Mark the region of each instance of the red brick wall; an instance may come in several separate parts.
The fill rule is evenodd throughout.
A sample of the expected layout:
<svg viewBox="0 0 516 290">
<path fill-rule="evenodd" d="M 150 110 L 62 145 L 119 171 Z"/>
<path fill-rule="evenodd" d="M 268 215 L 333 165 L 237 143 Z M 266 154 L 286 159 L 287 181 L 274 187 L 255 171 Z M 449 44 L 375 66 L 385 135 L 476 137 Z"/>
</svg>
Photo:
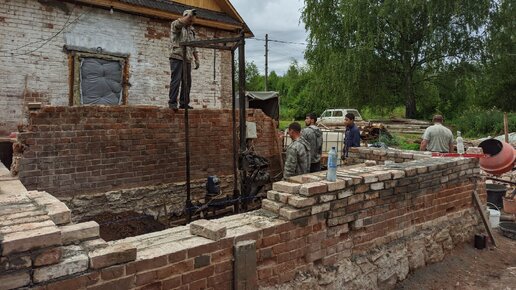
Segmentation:
<svg viewBox="0 0 516 290">
<path fill-rule="evenodd" d="M 470 182 L 452 182 L 439 191 L 406 198 L 407 204 L 402 206 L 393 199 L 382 199 L 384 204 L 378 204 L 366 210 L 359 210 L 366 206 L 367 201 L 357 202 L 355 209 L 374 221 L 356 230 L 347 224 L 334 227 L 328 226 L 325 214 L 314 215 L 291 221 L 287 221 L 251 231 L 243 230 L 235 236 L 231 236 L 218 241 L 191 247 L 164 255 L 158 252 L 155 257 L 90 272 L 80 276 L 49 284 L 39 289 L 80 289 L 88 286 L 92 289 L 113 289 L 117 286 L 126 289 L 232 289 L 233 277 L 233 247 L 238 241 L 249 240 L 256 240 L 257 270 L 258 283 L 260 287 L 274 286 L 293 280 L 297 273 L 308 271 L 317 265 L 329 266 L 336 265 L 340 261 L 400 239 L 401 243 L 411 240 L 410 228 L 417 234 L 434 230 L 440 231 L 453 223 L 459 226 L 464 223 L 464 227 L 451 234 L 459 235 L 472 228 L 471 221 L 466 225 L 461 215 L 454 216 L 455 213 L 462 213 L 473 208 L 471 197 L 472 186 Z M 235 217 L 216 221 L 223 225 L 235 224 Z M 428 224 L 438 217 L 445 218 L 442 224 Z M 485 188 L 479 187 L 482 200 L 486 198 Z M 386 207 L 398 211 L 388 214 L 382 209 Z M 467 241 L 454 236 L 453 242 L 458 243 Z M 423 203 L 423 199 L 435 200 L 436 202 Z M 165 252 L 170 243 L 166 243 L 162 246 Z M 466 234 L 465 239 L 473 238 Z"/>
<path fill-rule="evenodd" d="M 114 189 L 185 181 L 185 155 L 184 111 L 174 112 L 169 109 L 154 107 L 108 106 L 83 106 L 81 107 L 46 107 L 30 114 L 27 131 L 19 134 L 19 141 L 25 147 L 20 164 L 20 179 L 28 189 L 46 190 L 56 196 L 71 196 L 84 193 L 103 192 Z M 191 174 L 192 179 L 205 177 L 209 175 L 232 175 L 232 126 L 230 110 L 191 110 L 189 116 L 190 126 Z M 260 111 L 248 110 L 248 120 L 257 123 L 258 138 L 255 142 L 255 147 L 258 154 L 271 159 L 274 169 L 278 168 L 277 158 L 278 152 L 274 145 L 275 131 L 274 121 Z"/>
</svg>

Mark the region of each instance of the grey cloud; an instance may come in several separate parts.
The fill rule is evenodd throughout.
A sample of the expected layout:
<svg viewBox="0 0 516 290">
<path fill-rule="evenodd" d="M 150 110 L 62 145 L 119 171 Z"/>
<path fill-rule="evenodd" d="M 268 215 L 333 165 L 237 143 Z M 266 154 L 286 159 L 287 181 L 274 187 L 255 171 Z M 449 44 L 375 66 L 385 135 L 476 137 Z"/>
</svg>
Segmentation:
<svg viewBox="0 0 516 290">
<path fill-rule="evenodd" d="M 306 34 L 303 23 L 300 22 L 301 10 L 303 6 L 303 0 L 233 0 L 232 3 L 258 39 L 264 39 L 267 32 L 269 35 L 269 39 L 302 43 L 306 42 Z M 300 64 L 305 63 L 303 57 L 305 46 L 296 44 L 289 44 L 269 42 L 269 72 L 274 70 L 281 75 L 285 73 L 293 59 L 297 60 Z M 246 42 L 246 57 L 247 61 L 253 61 L 262 73 L 264 72 L 264 65 L 265 61 L 264 56 L 265 50 L 263 41 L 249 39 Z"/>
</svg>

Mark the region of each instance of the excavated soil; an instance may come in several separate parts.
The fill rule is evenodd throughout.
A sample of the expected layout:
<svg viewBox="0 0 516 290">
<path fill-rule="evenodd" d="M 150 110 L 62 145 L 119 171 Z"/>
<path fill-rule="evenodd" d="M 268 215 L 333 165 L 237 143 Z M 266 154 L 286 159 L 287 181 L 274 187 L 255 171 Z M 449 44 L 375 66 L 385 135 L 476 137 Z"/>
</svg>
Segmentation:
<svg viewBox="0 0 516 290">
<path fill-rule="evenodd" d="M 128 212 L 116 213 L 104 212 L 89 219 L 97 222 L 100 226 L 100 237 L 106 241 L 111 241 L 144 234 L 163 230 L 167 228 L 166 226 L 155 220 L 151 215 L 140 214 L 133 211 L 126 211 Z"/>
<path fill-rule="evenodd" d="M 481 290 L 494 289 L 501 289 L 505 290 L 516 289 L 516 240 L 512 240 L 501 235 L 499 231 L 495 229 L 495 237 L 499 246 L 495 248 L 480 250 L 473 248 L 473 242 L 469 245 L 464 245 L 454 249 L 442 262 L 430 265 L 420 269 L 411 274 L 407 279 L 396 285 L 396 289 L 477 289 Z"/>
</svg>

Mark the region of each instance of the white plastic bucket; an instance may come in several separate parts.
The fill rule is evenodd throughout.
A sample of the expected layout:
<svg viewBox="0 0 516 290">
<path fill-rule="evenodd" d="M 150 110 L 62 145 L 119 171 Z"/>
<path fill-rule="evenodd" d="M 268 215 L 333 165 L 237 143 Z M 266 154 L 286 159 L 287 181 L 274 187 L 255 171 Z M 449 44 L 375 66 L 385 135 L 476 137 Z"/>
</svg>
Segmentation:
<svg viewBox="0 0 516 290">
<path fill-rule="evenodd" d="M 500 211 L 493 209 L 488 209 L 489 213 L 489 218 L 490 224 L 492 228 L 498 228 L 499 226 L 500 218 L 501 214 Z"/>
</svg>

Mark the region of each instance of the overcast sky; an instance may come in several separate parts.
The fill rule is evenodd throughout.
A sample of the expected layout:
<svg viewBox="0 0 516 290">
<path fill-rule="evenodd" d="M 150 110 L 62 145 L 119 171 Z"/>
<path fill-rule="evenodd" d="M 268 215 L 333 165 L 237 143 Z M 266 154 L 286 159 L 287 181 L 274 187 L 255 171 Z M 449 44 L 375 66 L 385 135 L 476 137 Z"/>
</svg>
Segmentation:
<svg viewBox="0 0 516 290">
<path fill-rule="evenodd" d="M 300 20 L 300 16 L 303 5 L 303 0 L 230 0 L 256 37 L 254 38 L 264 39 L 267 32 L 269 35 L 269 39 L 291 42 L 306 43 L 306 34 L 303 23 Z M 280 75 L 284 74 L 288 68 L 289 64 L 295 59 L 301 64 L 305 63 L 303 56 L 305 46 L 297 44 L 289 44 L 269 42 L 269 72 L 274 71 Z M 255 62 L 262 74 L 264 72 L 265 54 L 264 42 L 251 39 L 246 40 L 246 60 Z"/>
</svg>

